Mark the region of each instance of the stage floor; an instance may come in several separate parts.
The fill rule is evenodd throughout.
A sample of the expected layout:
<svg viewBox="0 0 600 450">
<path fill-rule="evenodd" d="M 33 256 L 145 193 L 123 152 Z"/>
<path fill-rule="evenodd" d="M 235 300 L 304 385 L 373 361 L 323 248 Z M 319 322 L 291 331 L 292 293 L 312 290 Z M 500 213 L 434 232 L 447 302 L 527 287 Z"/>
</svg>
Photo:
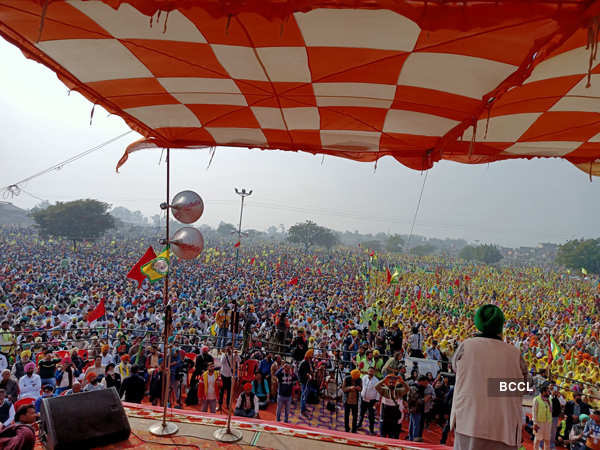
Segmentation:
<svg viewBox="0 0 600 450">
<path fill-rule="evenodd" d="M 253 448 L 266 449 L 305 450 L 312 448 L 327 450 L 340 450 L 354 448 L 399 449 L 422 449 L 449 450 L 451 447 L 425 443 L 414 443 L 405 441 L 393 440 L 297 425 L 284 426 L 276 422 L 248 419 L 240 420 L 236 419 L 232 420 L 232 427 L 243 432 L 243 439 L 235 444 L 224 444 L 214 440 L 213 434 L 216 430 L 225 426 L 226 420 L 220 416 L 186 410 L 169 410 L 168 421 L 178 424 L 179 432 L 171 437 L 157 437 L 150 434 L 147 429 L 162 418 L 162 410 L 156 407 L 125 404 L 127 413 L 133 433 L 127 441 L 104 447 L 102 449 L 168 449 L 164 444 L 170 444 L 175 448 L 195 448 L 209 449 L 214 448 L 249 449 Z M 43 448 L 38 444 L 37 448 Z"/>
</svg>

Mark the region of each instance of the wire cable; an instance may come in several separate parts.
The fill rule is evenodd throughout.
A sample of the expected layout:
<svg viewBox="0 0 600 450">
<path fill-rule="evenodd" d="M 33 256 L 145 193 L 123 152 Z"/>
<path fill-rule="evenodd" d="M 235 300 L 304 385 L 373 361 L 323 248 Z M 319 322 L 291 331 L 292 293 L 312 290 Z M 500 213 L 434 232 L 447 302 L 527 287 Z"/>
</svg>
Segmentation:
<svg viewBox="0 0 600 450">
<path fill-rule="evenodd" d="M 132 430 L 131 434 L 141 441 L 145 443 L 156 445 L 160 445 L 165 446 L 181 448 L 182 447 L 187 447 L 191 448 L 202 449 L 199 445 L 194 444 L 174 443 L 168 443 L 148 440 L 144 439 L 137 434 Z M 186 435 L 184 436 L 189 437 L 194 437 L 199 439 L 203 439 L 196 436 Z M 179 435 L 182 436 L 184 435 Z"/>
<path fill-rule="evenodd" d="M 124 137 L 133 132 L 134 131 L 130 130 L 84 151 L 69 158 L 21 180 L 17 182 L 2 188 L 3 191 L 10 193 L 14 196 L 19 195 L 21 191 L 26 192 L 19 186 L 38 177 L 55 170 L 59 170 L 65 166 L 101 149 L 110 144 Z"/>
<path fill-rule="evenodd" d="M 407 248 L 409 248 L 410 243 L 413 233 L 416 220 L 418 212 L 420 208 L 421 201 L 425 185 L 429 171 L 425 171 L 425 175 L 421 189 L 417 205 L 413 219 L 408 239 L 407 244 Z"/>
</svg>

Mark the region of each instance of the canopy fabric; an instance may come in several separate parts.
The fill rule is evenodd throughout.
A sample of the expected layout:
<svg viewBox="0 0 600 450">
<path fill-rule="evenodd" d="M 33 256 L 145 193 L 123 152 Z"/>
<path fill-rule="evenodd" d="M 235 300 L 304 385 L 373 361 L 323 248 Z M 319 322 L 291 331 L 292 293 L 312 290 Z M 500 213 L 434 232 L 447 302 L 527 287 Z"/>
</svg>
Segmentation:
<svg viewBox="0 0 600 450">
<path fill-rule="evenodd" d="M 131 128 L 142 134 L 145 139 L 130 146 L 118 166 L 124 163 L 129 152 L 149 147 L 192 148 L 220 146 L 301 151 L 333 155 L 368 162 L 389 154 L 408 167 L 424 171 L 441 159 L 470 163 L 483 163 L 512 158 L 562 157 L 591 175 L 600 175 L 600 69 L 596 55 L 600 10 L 600 0 L 528 1 L 494 1 L 310 0 L 256 0 L 234 1 L 208 0 L 0 0 L 0 35 L 20 48 L 27 55 L 52 69 L 68 87 L 123 118 Z"/>
</svg>

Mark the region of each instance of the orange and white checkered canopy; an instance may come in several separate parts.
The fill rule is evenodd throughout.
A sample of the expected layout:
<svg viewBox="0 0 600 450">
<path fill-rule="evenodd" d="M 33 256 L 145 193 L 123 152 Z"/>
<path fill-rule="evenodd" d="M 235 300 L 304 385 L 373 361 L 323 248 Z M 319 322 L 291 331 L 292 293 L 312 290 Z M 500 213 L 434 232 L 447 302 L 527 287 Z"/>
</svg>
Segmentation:
<svg viewBox="0 0 600 450">
<path fill-rule="evenodd" d="M 118 165 L 125 161 L 129 152 L 147 147 L 188 148 L 221 146 L 306 151 L 371 162 L 387 154 L 413 169 L 427 169 L 441 159 L 473 164 L 513 158 L 563 157 L 591 175 L 600 175 L 600 68 L 596 56 L 600 11 L 600 0 L 409 1 L 391 0 L 0 0 L 0 34 L 34 59 L 51 68 L 67 86 L 122 118 L 145 139 L 130 146 Z"/>
</svg>

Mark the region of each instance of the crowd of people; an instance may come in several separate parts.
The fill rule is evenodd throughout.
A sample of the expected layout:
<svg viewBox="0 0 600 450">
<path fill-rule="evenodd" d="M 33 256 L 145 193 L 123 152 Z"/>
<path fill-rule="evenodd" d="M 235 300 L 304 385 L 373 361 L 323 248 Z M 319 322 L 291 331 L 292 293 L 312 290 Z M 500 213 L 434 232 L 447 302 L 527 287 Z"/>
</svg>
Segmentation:
<svg viewBox="0 0 600 450">
<path fill-rule="evenodd" d="M 545 435 L 548 401 L 551 405 L 550 430 L 561 437 L 552 444 L 572 440 L 572 430 L 590 433 L 596 422 L 593 410 L 600 408 L 600 340 L 600 285 L 597 278 L 549 267 L 492 267 L 439 256 L 421 257 L 380 253 L 362 247 L 307 251 L 284 243 L 243 243 L 237 263 L 232 242 L 211 243 L 195 261 L 172 260 L 168 298 L 172 307 L 171 360 L 165 358 L 161 337 L 164 324 L 162 283 L 136 283 L 125 276 L 149 245 L 156 245 L 159 235 L 126 233 L 96 242 L 84 242 L 74 252 L 70 241 L 40 238 L 32 228 L 4 228 L 0 232 L 0 372 L 0 404 L 0 419 L 5 426 L 16 420 L 18 403 L 29 398 L 37 411 L 43 397 L 114 387 L 127 402 L 160 404 L 165 362 L 170 361 L 170 405 L 178 407 L 198 406 L 205 411 L 220 413 L 232 407 L 236 416 L 255 417 L 275 403 L 277 420 L 288 422 L 290 403 L 298 400 L 302 414 L 310 414 L 306 405 L 324 401 L 328 410 L 343 409 L 346 432 L 364 431 L 386 437 L 421 441 L 426 428 L 439 426 L 445 443 L 450 429 L 456 355 L 462 343 L 479 332 L 472 318 L 481 305 L 494 304 L 504 313 L 502 339 L 516 348 L 540 394 L 534 399 L 529 426 L 535 436 Z M 103 302 L 106 314 L 89 323 L 88 314 Z M 241 381 L 239 388 L 231 385 L 235 374 Z M 407 430 L 400 428 L 408 417 Z"/>
</svg>

